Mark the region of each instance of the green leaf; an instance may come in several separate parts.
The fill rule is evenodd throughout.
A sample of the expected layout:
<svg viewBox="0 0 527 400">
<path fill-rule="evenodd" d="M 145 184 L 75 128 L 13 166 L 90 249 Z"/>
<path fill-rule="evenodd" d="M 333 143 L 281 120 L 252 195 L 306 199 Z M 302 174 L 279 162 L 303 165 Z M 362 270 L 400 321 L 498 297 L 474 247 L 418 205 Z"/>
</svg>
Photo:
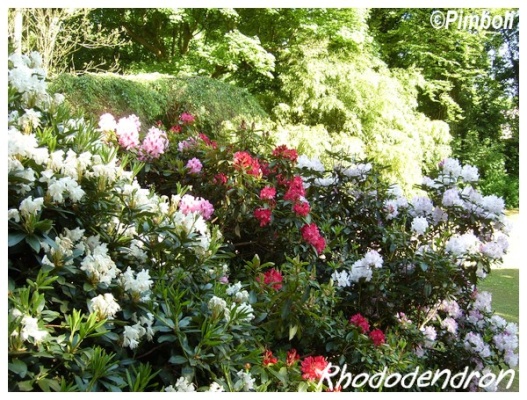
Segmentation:
<svg viewBox="0 0 527 400">
<path fill-rule="evenodd" d="M 45 379 L 36 380 L 38 385 L 42 390 L 46 392 L 51 392 L 50 388 L 51 389 L 56 392 L 60 392 L 61 388 L 60 384 L 56 381 L 52 379 L 51 379 L 43 378 Z"/>
<path fill-rule="evenodd" d="M 46 233 L 50 230 L 52 229 L 53 223 L 51 220 L 41 220 L 34 225 L 34 229 L 40 231 L 44 233 Z"/>
<path fill-rule="evenodd" d="M 18 383 L 18 387 L 20 391 L 33 391 L 34 387 L 33 386 L 33 380 L 26 380 L 28 381 L 23 381 Z"/>
<path fill-rule="evenodd" d="M 169 362 L 169 363 L 174 364 L 183 364 L 187 362 L 188 361 L 187 358 L 184 357 L 180 355 L 176 355 L 178 356 L 174 356 L 170 357 Z"/>
<path fill-rule="evenodd" d="M 26 236 L 25 240 L 32 248 L 36 253 L 40 252 L 40 247 L 41 249 L 40 242 L 36 236 L 34 235 L 29 235 L 31 236 Z"/>
<path fill-rule="evenodd" d="M 179 328 L 183 328 L 189 325 L 191 321 L 191 317 L 187 316 L 179 321 L 178 324 Z"/>
<path fill-rule="evenodd" d="M 170 342 L 174 342 L 177 341 L 177 337 L 174 335 L 170 334 L 168 335 L 163 335 L 158 338 L 158 343 Z"/>
<path fill-rule="evenodd" d="M 290 324 L 289 329 L 289 341 L 291 341 L 296 334 L 298 330 L 298 325 L 291 326 Z"/>
<path fill-rule="evenodd" d="M 9 233 L 8 236 L 8 247 L 10 247 L 14 246 L 24 239 L 26 236 L 26 234 L 24 233 L 18 232 L 20 233 Z"/>
<path fill-rule="evenodd" d="M 8 364 L 8 369 L 22 378 L 24 378 L 27 372 L 27 366 L 23 361 L 16 359 L 12 361 L 14 362 Z"/>
<path fill-rule="evenodd" d="M 289 315 L 291 310 L 292 301 L 291 299 L 287 299 L 284 304 L 282 308 L 281 317 L 284 321 Z"/>
</svg>

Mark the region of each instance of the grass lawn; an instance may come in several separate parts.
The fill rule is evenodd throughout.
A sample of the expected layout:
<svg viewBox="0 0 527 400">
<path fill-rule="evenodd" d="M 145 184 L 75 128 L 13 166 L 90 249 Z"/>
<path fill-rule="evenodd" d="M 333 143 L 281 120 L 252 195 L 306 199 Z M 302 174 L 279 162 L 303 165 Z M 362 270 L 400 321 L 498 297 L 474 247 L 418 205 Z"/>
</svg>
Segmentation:
<svg viewBox="0 0 527 400">
<path fill-rule="evenodd" d="M 483 280 L 478 287 L 479 291 L 488 291 L 492 293 L 492 304 L 493 308 L 497 314 L 504 318 L 509 322 L 514 322 L 519 324 L 519 269 L 494 269 L 485 280 Z M 512 385 L 507 391 L 519 392 L 519 367 L 517 367 L 515 379 Z"/>
</svg>

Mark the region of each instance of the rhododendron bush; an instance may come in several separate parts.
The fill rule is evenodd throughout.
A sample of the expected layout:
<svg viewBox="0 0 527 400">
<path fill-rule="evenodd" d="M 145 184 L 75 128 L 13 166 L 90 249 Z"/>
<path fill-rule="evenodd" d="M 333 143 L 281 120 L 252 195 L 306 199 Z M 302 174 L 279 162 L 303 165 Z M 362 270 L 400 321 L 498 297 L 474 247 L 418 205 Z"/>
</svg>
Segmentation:
<svg viewBox="0 0 527 400">
<path fill-rule="evenodd" d="M 60 95 L 48 95 L 39 54 L 9 57 L 8 187 L 9 304 L 8 323 L 9 390 L 19 391 L 271 391 L 369 390 L 367 385 L 360 389 L 335 387 L 319 382 L 329 364 L 346 366 L 348 373 L 374 373 L 386 368 L 399 373 L 439 369 L 484 371 L 517 366 L 518 327 L 493 314 L 490 294 L 477 290 L 477 284 L 506 253 L 508 228 L 502 198 L 481 195 L 477 189 L 478 171 L 453 159 L 441 160 L 434 175 L 426 178 L 417 194 L 406 197 L 398 187 L 382 180 L 373 160 L 355 160 L 351 155 L 331 154 L 333 165 L 325 165 L 271 139 L 273 135 L 243 126 L 228 138 L 206 136 L 195 127 L 199 117 L 184 112 L 171 126 L 144 127 L 136 116 L 102 115 L 96 126 L 69 111 Z M 441 381 L 426 390 L 441 390 Z"/>
</svg>

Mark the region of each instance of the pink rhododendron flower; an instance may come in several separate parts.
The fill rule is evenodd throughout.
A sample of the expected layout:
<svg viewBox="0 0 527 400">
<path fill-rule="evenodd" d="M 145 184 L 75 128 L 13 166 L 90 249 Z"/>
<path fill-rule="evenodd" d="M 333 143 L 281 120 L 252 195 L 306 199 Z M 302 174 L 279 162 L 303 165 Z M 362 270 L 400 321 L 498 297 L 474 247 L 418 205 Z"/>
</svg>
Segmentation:
<svg viewBox="0 0 527 400">
<path fill-rule="evenodd" d="M 316 357 L 309 356 L 304 359 L 301 363 L 302 378 L 306 380 L 319 380 L 323 375 L 325 369 L 328 365 L 328 361 L 322 356 L 314 356 Z"/>
<path fill-rule="evenodd" d="M 186 167 L 189 171 L 191 174 L 197 174 L 201 172 L 202 168 L 202 164 L 198 158 L 193 158 L 187 162 Z"/>
<path fill-rule="evenodd" d="M 363 334 L 367 334 L 369 332 L 370 326 L 368 320 L 363 316 L 359 313 L 357 313 L 350 318 L 349 322 L 354 325 L 360 328 Z"/>
<path fill-rule="evenodd" d="M 369 335 L 373 342 L 375 346 L 379 346 L 385 343 L 385 336 L 383 332 L 379 329 L 374 329 L 376 330 L 372 330 Z"/>
<path fill-rule="evenodd" d="M 194 148 L 197 144 L 197 142 L 195 138 L 191 137 L 187 139 L 178 143 L 178 149 L 180 152 L 184 152 L 186 150 Z"/>
<path fill-rule="evenodd" d="M 185 112 L 181 114 L 179 120 L 184 124 L 191 124 L 195 121 L 195 117 L 192 114 Z"/>
<path fill-rule="evenodd" d="M 260 223 L 260 227 L 262 227 L 268 225 L 271 221 L 271 215 L 272 213 L 270 209 L 264 208 L 257 208 L 254 212 L 254 217 L 258 219 Z"/>
<path fill-rule="evenodd" d="M 260 199 L 263 200 L 272 200 L 274 199 L 276 194 L 276 189 L 273 187 L 267 186 L 260 190 Z"/>
<path fill-rule="evenodd" d="M 193 212 L 196 212 L 202 215 L 205 220 L 208 220 L 214 212 L 214 208 L 210 202 L 200 197 L 196 198 L 193 195 L 185 194 L 181 199 L 179 204 L 179 208 L 182 213 L 186 215 Z"/>
<path fill-rule="evenodd" d="M 140 147 L 140 153 L 138 158 L 143 161 L 146 160 L 156 159 L 160 157 L 164 152 L 168 146 L 168 140 L 165 132 L 153 126 L 148 132 Z"/>
<path fill-rule="evenodd" d="M 125 149 L 128 150 L 136 148 L 139 146 L 139 132 L 141 124 L 137 116 L 131 115 L 128 117 L 120 118 L 116 126 L 116 132 L 118 139 L 119 145 Z"/>
</svg>

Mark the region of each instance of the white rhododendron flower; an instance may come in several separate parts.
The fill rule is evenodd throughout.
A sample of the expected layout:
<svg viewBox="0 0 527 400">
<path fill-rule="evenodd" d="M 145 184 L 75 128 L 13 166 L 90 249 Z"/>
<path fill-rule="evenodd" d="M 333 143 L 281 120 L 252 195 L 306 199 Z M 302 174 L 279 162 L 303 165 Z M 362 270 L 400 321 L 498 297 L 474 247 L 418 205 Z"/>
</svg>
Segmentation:
<svg viewBox="0 0 527 400">
<path fill-rule="evenodd" d="M 121 310 L 121 308 L 111 293 L 106 293 L 103 295 L 99 295 L 95 297 L 90 300 L 90 305 L 92 312 L 98 313 L 101 318 L 113 319 L 116 313 Z"/>
<path fill-rule="evenodd" d="M 416 217 L 412 220 L 411 227 L 412 231 L 416 233 L 418 235 L 423 235 L 426 231 L 427 230 L 429 225 L 427 219 L 424 217 Z"/>
</svg>

